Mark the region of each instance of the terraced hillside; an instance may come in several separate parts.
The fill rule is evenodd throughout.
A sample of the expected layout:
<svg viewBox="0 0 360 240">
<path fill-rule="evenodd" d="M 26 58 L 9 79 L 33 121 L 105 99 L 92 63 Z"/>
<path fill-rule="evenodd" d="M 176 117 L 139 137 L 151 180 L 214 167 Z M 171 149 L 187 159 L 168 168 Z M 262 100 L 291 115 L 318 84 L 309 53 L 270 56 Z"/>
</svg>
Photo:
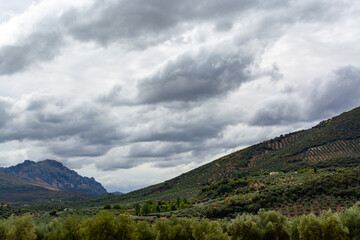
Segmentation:
<svg viewBox="0 0 360 240">
<path fill-rule="evenodd" d="M 357 108 L 322 122 L 310 129 L 282 135 L 271 140 L 265 141 L 228 155 L 165 182 L 132 192 L 127 194 L 106 199 L 106 201 L 114 202 L 118 201 L 122 202 L 143 201 L 147 199 L 159 199 L 168 200 L 175 199 L 179 196 L 188 198 L 196 195 L 200 189 L 204 186 L 215 183 L 227 178 L 232 178 L 238 175 L 244 175 L 251 174 L 255 172 L 271 171 L 282 171 L 287 172 L 316 166 L 320 168 L 336 166 L 346 167 L 359 165 L 360 155 L 360 108 Z"/>
<path fill-rule="evenodd" d="M 337 212 L 342 208 L 348 208 L 360 200 L 360 168 L 329 168 L 319 170 L 309 169 L 286 173 L 281 173 L 274 175 L 270 175 L 264 172 L 265 175 L 243 177 L 228 179 L 222 181 L 202 188 L 197 198 L 197 202 L 206 203 L 194 210 L 201 212 L 208 217 L 223 217 L 227 216 L 232 217 L 239 213 L 248 212 L 256 213 L 262 208 L 276 210 L 288 217 L 294 217 L 311 213 L 320 216 L 323 210 L 331 210 Z"/>
</svg>

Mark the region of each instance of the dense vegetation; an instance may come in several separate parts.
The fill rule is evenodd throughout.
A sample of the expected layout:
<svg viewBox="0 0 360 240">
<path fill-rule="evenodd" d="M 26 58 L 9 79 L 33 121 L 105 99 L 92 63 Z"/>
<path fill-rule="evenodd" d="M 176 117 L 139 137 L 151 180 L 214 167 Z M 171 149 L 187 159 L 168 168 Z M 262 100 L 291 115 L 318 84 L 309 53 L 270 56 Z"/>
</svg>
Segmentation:
<svg viewBox="0 0 360 240">
<path fill-rule="evenodd" d="M 330 211 L 324 212 L 319 218 L 312 214 L 303 216 L 290 220 L 288 220 L 278 212 L 259 210 L 258 215 L 248 214 L 238 215 L 234 221 L 216 220 L 210 221 L 206 220 L 183 218 L 172 218 L 165 220 L 156 220 L 154 224 L 144 221 L 134 221 L 132 217 L 128 215 L 124 215 L 116 216 L 107 211 L 101 211 L 96 216 L 88 218 L 81 218 L 69 215 L 67 218 L 55 218 L 49 222 L 35 224 L 33 219 L 29 214 L 19 217 L 12 217 L 7 220 L 0 220 L 0 239 L 9 240 L 17 239 L 21 240 L 50 239 L 60 240 L 64 239 L 85 239 L 89 240 L 96 239 L 119 239 L 130 240 L 134 239 L 161 240 L 170 240 L 174 239 L 191 240 L 211 240 L 266 239 L 292 240 L 301 239 L 322 239 L 326 240 L 331 239 L 360 239 L 360 209 L 357 205 L 338 214 Z"/>
<path fill-rule="evenodd" d="M 346 208 L 354 204 L 360 197 L 360 168 L 341 168 L 339 169 L 320 169 L 320 170 L 306 169 L 296 172 L 286 173 L 282 173 L 275 175 L 268 175 L 265 171 L 265 175 L 257 176 L 251 176 L 239 178 L 227 179 L 215 184 L 202 188 L 197 201 L 205 202 L 217 198 L 225 200 L 220 200 L 215 203 L 206 205 L 205 217 L 215 218 L 232 216 L 236 213 L 242 213 L 244 212 L 255 213 L 261 208 L 278 210 L 288 217 L 292 217 L 312 212 L 318 215 L 323 210 L 331 209 L 338 212 L 341 207 Z"/>
</svg>

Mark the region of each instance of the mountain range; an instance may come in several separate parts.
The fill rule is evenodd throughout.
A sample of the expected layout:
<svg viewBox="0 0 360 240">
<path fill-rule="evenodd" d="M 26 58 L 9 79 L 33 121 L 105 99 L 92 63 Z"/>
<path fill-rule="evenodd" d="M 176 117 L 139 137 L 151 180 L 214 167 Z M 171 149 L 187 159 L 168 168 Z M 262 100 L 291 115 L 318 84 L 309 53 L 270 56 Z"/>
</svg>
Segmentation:
<svg viewBox="0 0 360 240">
<path fill-rule="evenodd" d="M 105 188 L 93 178 L 83 177 L 74 171 L 69 169 L 59 162 L 47 159 L 47 160 L 37 162 L 26 160 L 24 162 L 17 165 L 6 168 L 0 168 L 0 201 L 24 201 L 35 200 L 38 198 L 43 198 L 64 197 L 76 195 L 80 196 L 99 195 L 106 194 L 107 192 Z"/>
</svg>

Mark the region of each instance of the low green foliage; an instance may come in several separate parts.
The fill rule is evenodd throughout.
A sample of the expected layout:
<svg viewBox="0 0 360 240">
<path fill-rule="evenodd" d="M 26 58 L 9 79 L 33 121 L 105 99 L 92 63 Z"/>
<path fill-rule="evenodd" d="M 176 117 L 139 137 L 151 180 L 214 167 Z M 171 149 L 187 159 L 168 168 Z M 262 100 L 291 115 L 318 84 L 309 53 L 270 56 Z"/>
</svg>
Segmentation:
<svg viewBox="0 0 360 240">
<path fill-rule="evenodd" d="M 311 240 L 320 240 L 337 239 L 341 240 L 348 239 L 349 235 L 349 229 L 342 224 L 338 215 L 329 211 L 324 213 L 321 217 L 317 218 L 315 215 L 311 214 L 305 217 L 301 217 L 300 221 L 297 221 L 298 227 L 298 239 Z"/>
<path fill-rule="evenodd" d="M 269 210 L 281 207 L 283 214 L 293 216 L 298 215 L 302 215 L 302 206 L 309 215 L 311 205 L 316 215 L 329 208 L 334 211 L 338 211 L 338 206 L 344 207 L 346 202 L 348 208 L 353 204 L 347 199 L 360 199 L 360 168 L 339 168 L 337 169 L 324 169 L 315 174 L 312 169 L 305 169 L 301 171 L 275 175 L 266 175 L 228 179 L 222 181 L 202 188 L 195 202 L 209 202 L 203 205 L 205 215 L 209 218 L 218 218 L 234 216 L 234 213 L 257 213 L 261 208 Z M 210 203 L 210 199 L 219 199 L 214 203 Z M 226 188 L 226 192 L 221 190 Z M 296 211 L 294 205 L 296 204 Z"/>
<path fill-rule="evenodd" d="M 1 238 L 0 239 L 13 240 L 35 240 L 37 236 L 36 237 L 35 230 L 35 225 L 32 220 L 31 215 L 27 214 L 21 217 L 13 217 L 15 216 L 10 217 L 10 219 L 6 221 L 2 221 L 2 223 L 0 223 L 0 234 Z"/>
<path fill-rule="evenodd" d="M 190 208 L 191 204 L 186 198 L 182 199 L 178 198 L 176 201 L 166 202 L 161 201 L 155 202 L 151 200 L 146 201 L 141 207 L 138 203 L 133 206 L 133 210 L 135 215 L 140 215 L 145 216 L 149 214 L 165 212 L 174 211 L 176 210 Z"/>
<path fill-rule="evenodd" d="M 11 240 L 21 239 L 30 240 L 40 239 L 53 240 L 100 240 L 104 239 L 137 240 L 241 240 L 249 239 L 266 240 L 276 239 L 281 240 L 322 240 L 335 239 L 344 240 L 359 239 L 359 222 L 360 210 L 357 205 L 339 214 L 330 211 L 324 212 L 319 218 L 312 214 L 288 220 L 278 212 L 260 210 L 257 215 L 245 214 L 238 215 L 233 221 L 223 220 L 192 219 L 186 218 L 171 218 L 167 220 L 157 220 L 154 225 L 144 221 L 135 222 L 131 216 L 124 214 L 117 216 L 108 211 L 102 211 L 93 217 L 82 219 L 72 216 L 63 219 L 55 218 L 51 222 L 35 225 L 31 216 L 27 215 L 20 217 L 12 217 L 7 220 L 0 220 L 0 240 Z"/>
<path fill-rule="evenodd" d="M 360 239 L 360 211 L 359 206 L 357 203 L 356 205 L 346 210 L 341 214 L 340 215 L 341 222 L 348 228 L 350 234 L 350 238 L 353 239 Z"/>
</svg>

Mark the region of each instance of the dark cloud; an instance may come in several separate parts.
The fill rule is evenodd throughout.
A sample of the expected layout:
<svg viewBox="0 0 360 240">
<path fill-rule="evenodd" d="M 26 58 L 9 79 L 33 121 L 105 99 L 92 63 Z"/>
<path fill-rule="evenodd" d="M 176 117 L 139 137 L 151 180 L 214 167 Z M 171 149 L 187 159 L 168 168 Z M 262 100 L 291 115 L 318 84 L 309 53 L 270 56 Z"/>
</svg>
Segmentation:
<svg viewBox="0 0 360 240">
<path fill-rule="evenodd" d="M 196 57 L 185 55 L 180 57 L 174 61 L 170 62 L 152 77 L 140 81 L 138 88 L 138 101 L 142 103 L 150 103 L 174 101 L 190 101 L 199 100 L 226 94 L 228 91 L 236 89 L 240 84 L 250 80 L 252 76 L 250 68 L 254 61 L 253 57 L 242 53 L 238 53 L 227 55 L 222 55 L 218 53 L 211 53 L 201 52 Z"/>
<path fill-rule="evenodd" d="M 0 129 L 5 126 L 6 123 L 8 122 L 9 118 L 8 110 L 7 110 L 10 105 L 11 107 L 11 103 L 6 99 L 2 99 L 0 96 Z"/>
<path fill-rule="evenodd" d="M 202 101 L 212 98 L 226 97 L 229 92 L 235 91 L 244 83 L 263 77 L 269 77 L 273 80 L 278 80 L 282 78 L 279 68 L 275 63 L 270 69 L 259 69 L 257 62 L 257 53 L 252 54 L 250 51 L 246 54 L 240 50 L 229 53 L 223 50 L 219 50 L 209 51 L 203 50 L 196 54 L 189 53 L 182 55 L 174 60 L 170 61 L 151 76 L 138 80 L 137 89 L 137 95 L 135 99 L 126 98 L 126 94 L 121 86 L 114 86 L 108 93 L 101 95 L 98 99 L 100 102 L 112 105 L 137 105 L 156 104 L 160 103 L 166 106 L 176 107 L 181 106 L 180 108 L 187 107 L 192 107 L 191 102 Z M 178 104 L 182 102 L 185 104 Z"/>
<path fill-rule="evenodd" d="M 65 158 L 84 157 L 97 157 L 105 155 L 112 147 L 111 145 L 101 144 L 92 144 L 85 141 L 81 138 L 74 136 L 63 141 L 59 140 L 48 143 L 46 146 L 51 153 L 59 157 Z"/>
<path fill-rule="evenodd" d="M 58 103 L 54 98 L 51 102 L 48 96 L 40 95 L 33 97 L 22 99 L 24 107 L 19 108 L 17 103 L 7 107 L 11 109 L 5 118 L 7 123 L 6 127 L 0 128 L 0 142 L 6 142 L 14 140 L 21 141 L 39 141 L 39 144 L 46 147 L 50 152 L 58 156 L 65 157 L 89 156 L 90 157 L 103 155 L 113 146 L 113 142 L 118 142 L 124 137 L 116 125 L 109 116 L 105 110 L 93 104 L 85 104 L 73 107 L 64 107 L 62 102 Z M 0 114 L 2 114 L 2 106 L 0 103 Z"/>
<path fill-rule="evenodd" d="M 43 62 L 51 60 L 59 54 L 60 49 L 64 44 L 63 37 L 60 33 L 51 31 L 49 32 L 36 32 L 31 34 L 14 45 L 10 45 L 4 46 L 0 49 L 0 75 L 7 75 L 12 74 L 26 70 L 29 66 L 35 63 Z"/>
<path fill-rule="evenodd" d="M 237 105 L 233 105 L 232 108 L 223 108 L 223 105 L 216 100 L 212 100 L 192 108 L 185 107 L 181 109 L 163 108 L 165 107 L 157 108 L 154 112 L 150 112 L 147 118 L 143 119 L 143 123 L 139 121 L 139 125 L 133 129 L 129 129 L 130 133 L 129 142 L 151 142 L 153 141 L 189 143 L 194 144 L 197 142 L 201 142 L 206 139 L 217 138 L 226 126 L 237 123 L 241 117 L 243 112 Z"/>
<path fill-rule="evenodd" d="M 275 0 L 250 0 L 234 1 L 230 0 L 220 1 L 213 0 L 193 2 L 189 0 L 174 2 L 162 0 L 149 0 L 144 2 L 139 0 L 129 1 L 120 0 L 110 1 L 101 0 L 86 8 L 67 10 L 59 19 L 55 17 L 48 18 L 36 25 L 30 34 L 12 45 L 2 46 L 0 50 L 0 75 L 8 75 L 23 71 L 33 64 L 53 60 L 65 45 L 64 39 L 69 36 L 81 42 L 95 42 L 103 46 L 107 46 L 112 43 L 120 43 L 126 50 L 143 49 L 179 37 L 184 33 L 203 23 L 207 23 L 215 26 L 214 31 L 229 31 L 237 21 L 245 21 L 247 14 L 260 13 L 256 16 L 264 23 L 257 29 L 257 34 L 253 33 L 245 38 L 251 39 L 255 37 L 262 40 L 263 36 L 277 38 L 280 29 L 297 21 L 329 21 L 338 18 L 344 8 L 343 4 L 322 1 L 286 2 Z M 245 32 L 257 26 L 248 26 Z"/>
<path fill-rule="evenodd" d="M 96 168 L 105 171 L 112 171 L 116 169 L 130 169 L 138 166 L 148 161 L 137 159 L 133 159 L 122 157 L 109 157 L 107 156 L 104 160 L 95 162 Z"/>
<path fill-rule="evenodd" d="M 119 1 L 100 1 L 85 10 L 73 10 L 66 13 L 62 19 L 66 26 L 70 35 L 81 41 L 94 41 L 102 45 L 107 45 L 114 42 L 120 42 L 130 48 L 145 48 L 151 45 L 155 45 L 180 33 L 185 29 L 190 29 L 194 26 L 206 22 L 214 23 L 216 31 L 226 31 L 231 29 L 234 21 L 242 17 L 251 11 L 268 12 L 271 18 L 282 23 L 299 20 L 304 21 L 320 20 L 329 15 L 329 12 L 336 16 L 340 10 L 340 6 L 333 4 L 329 4 L 325 1 L 307 1 L 306 3 L 288 2 L 273 0 L 247 0 L 237 1 L 227 0 L 221 1 L 211 0 L 191 1 L 187 0 L 175 2 L 163 0 L 149 0 L 145 2 L 140 0 L 128 1 L 117 0 Z M 283 10 L 286 16 L 277 15 L 279 10 Z M 338 12 L 332 11 L 336 9 Z M 329 20 L 328 16 L 325 20 Z"/>
<path fill-rule="evenodd" d="M 255 110 L 250 119 L 249 124 L 258 126 L 281 125 L 289 124 L 304 121 L 310 122 L 327 118 L 337 115 L 346 110 L 350 110 L 358 106 L 360 101 L 360 69 L 354 66 L 345 66 L 334 70 L 332 74 L 315 79 L 309 84 L 300 84 L 297 89 L 292 88 L 271 98 L 261 102 L 261 107 Z"/>
<path fill-rule="evenodd" d="M 284 125 L 295 122 L 301 121 L 301 109 L 298 103 L 289 99 L 285 97 L 280 97 L 274 100 L 265 103 L 262 108 L 254 113 L 250 121 L 251 125 L 263 126 L 280 125 Z"/>
<path fill-rule="evenodd" d="M 172 143 L 153 141 L 155 142 L 147 143 L 140 143 L 131 145 L 131 146 L 127 155 L 128 158 L 162 158 L 181 153 L 188 150 L 189 149 L 184 146 L 187 144 L 176 143 Z"/>
<path fill-rule="evenodd" d="M 206 1 L 191 1 L 187 0 L 174 3 L 174 2 L 162 0 L 150 0 L 145 2 L 140 0 L 128 1 L 123 1 L 119 0 L 106 3 L 101 1 L 86 10 L 73 10 L 63 15 L 63 19 L 71 36 L 81 41 L 95 41 L 102 45 L 107 45 L 113 42 L 119 42 L 134 48 L 144 48 L 161 42 L 179 33 L 184 27 L 189 28 L 191 22 L 200 23 L 204 21 L 209 21 L 214 22 L 219 21 L 223 22 L 223 19 L 232 16 L 236 13 L 237 17 L 242 13 L 246 11 L 253 6 L 270 7 L 277 4 L 276 1 L 253 1 L 245 0 L 236 2 L 229 0 L 219 2 L 215 0 Z"/>
<path fill-rule="evenodd" d="M 309 88 L 309 95 L 305 104 L 306 104 L 308 111 L 307 117 L 312 118 L 323 118 L 343 112 L 345 109 L 349 110 L 359 105 L 360 99 L 360 68 L 353 66 L 345 66 L 333 71 L 331 75 L 326 77 L 322 77 L 314 80 L 314 84 Z"/>
<path fill-rule="evenodd" d="M 222 21 L 224 22 L 220 22 L 216 23 L 215 28 L 217 31 L 221 32 L 225 32 L 231 30 L 233 26 L 233 23 L 232 23 L 228 21 Z"/>
</svg>

